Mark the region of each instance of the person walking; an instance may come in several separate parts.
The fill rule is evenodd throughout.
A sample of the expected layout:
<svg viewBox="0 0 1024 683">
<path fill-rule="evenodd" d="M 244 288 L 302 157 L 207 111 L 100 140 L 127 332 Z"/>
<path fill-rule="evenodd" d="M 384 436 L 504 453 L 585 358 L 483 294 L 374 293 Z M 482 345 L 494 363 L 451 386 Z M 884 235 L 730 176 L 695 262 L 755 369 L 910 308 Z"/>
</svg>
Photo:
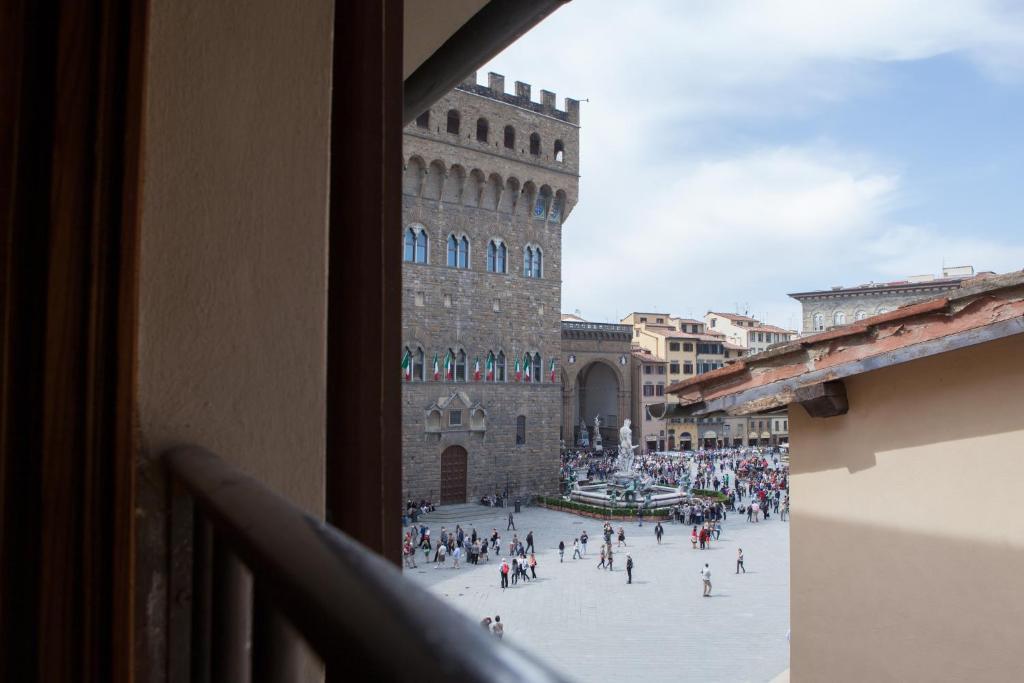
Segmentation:
<svg viewBox="0 0 1024 683">
<path fill-rule="evenodd" d="M 446 562 L 447 549 L 447 545 L 439 542 L 436 554 L 437 559 L 435 562 L 435 569 L 445 566 Z"/>
<path fill-rule="evenodd" d="M 503 638 L 503 626 L 500 619 L 500 615 L 496 615 L 494 621 L 493 625 L 492 630 L 495 636 L 497 636 L 499 640 Z"/>
<path fill-rule="evenodd" d="M 606 557 L 605 546 L 602 546 L 600 553 L 600 561 L 596 568 L 606 568 Z"/>
<path fill-rule="evenodd" d="M 698 537 L 697 527 L 693 525 L 693 528 L 690 539 L 691 541 L 692 547 L 695 551 L 697 549 Z"/>
<path fill-rule="evenodd" d="M 582 555 L 580 551 L 580 546 L 579 539 L 574 539 L 573 548 L 573 559 L 582 559 Z"/>
<path fill-rule="evenodd" d="M 664 530 L 659 520 L 654 529 L 656 537 L 657 543 L 660 545 L 662 542 L 662 538 Z"/>
<path fill-rule="evenodd" d="M 711 574 L 708 563 L 706 563 L 700 573 L 703 584 L 703 597 L 710 597 L 712 588 L 711 580 Z"/>
<path fill-rule="evenodd" d="M 486 617 L 481 620 L 481 626 L 485 631 L 490 632 L 491 628 L 492 619 L 490 617 Z"/>
<path fill-rule="evenodd" d="M 620 527 L 618 531 L 618 535 L 617 537 L 618 543 L 617 547 L 620 547 L 626 545 L 625 541 L 626 537 L 625 535 L 624 528 Z"/>
<path fill-rule="evenodd" d="M 589 537 L 586 531 L 584 530 L 581 535 L 580 540 L 582 551 L 581 556 L 585 557 L 587 550 L 587 544 Z"/>
<path fill-rule="evenodd" d="M 519 564 L 517 559 L 513 556 L 511 563 L 512 584 L 516 585 L 518 581 L 520 573 Z"/>
<path fill-rule="evenodd" d="M 565 546 L 564 541 L 560 540 L 558 548 L 559 550 L 560 563 L 564 562 L 564 558 Z"/>
<path fill-rule="evenodd" d="M 537 565 L 537 561 L 535 555 L 535 553 L 531 553 L 528 562 L 529 569 L 533 579 L 537 578 L 536 574 L 535 569 Z"/>
<path fill-rule="evenodd" d="M 745 573 L 744 560 L 744 556 L 742 548 L 738 548 L 737 565 L 736 574 L 739 574 L 741 570 Z"/>
<path fill-rule="evenodd" d="M 500 577 L 501 582 L 500 585 L 503 590 L 509 587 L 509 576 L 510 568 L 507 560 L 503 559 L 501 565 L 499 569 Z"/>
<path fill-rule="evenodd" d="M 607 552 L 608 570 L 611 571 L 613 570 L 613 553 L 611 545 L 609 543 Z"/>
<path fill-rule="evenodd" d="M 534 537 L 531 529 L 526 536 L 526 552 L 534 552 Z"/>
<path fill-rule="evenodd" d="M 508 514 L 508 521 L 507 530 L 516 530 L 514 522 L 513 513 L 510 511 Z"/>
<path fill-rule="evenodd" d="M 460 569 L 460 561 L 462 553 L 462 546 L 456 545 L 452 553 L 453 563 L 453 569 Z"/>
<path fill-rule="evenodd" d="M 627 554 L 626 559 L 627 584 L 632 584 L 632 572 L 634 565 L 631 555 Z"/>
</svg>

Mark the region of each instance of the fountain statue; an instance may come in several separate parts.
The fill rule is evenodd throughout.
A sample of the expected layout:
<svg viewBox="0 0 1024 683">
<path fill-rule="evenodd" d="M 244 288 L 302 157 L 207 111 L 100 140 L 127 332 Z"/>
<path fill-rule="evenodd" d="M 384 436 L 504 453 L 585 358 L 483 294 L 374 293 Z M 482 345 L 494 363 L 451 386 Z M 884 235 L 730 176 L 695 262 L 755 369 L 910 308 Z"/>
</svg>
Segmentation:
<svg viewBox="0 0 1024 683">
<path fill-rule="evenodd" d="M 600 431 L 601 422 L 600 415 L 596 415 L 594 419 L 594 435 L 593 442 L 595 451 L 602 452 L 603 450 L 603 442 Z"/>
<path fill-rule="evenodd" d="M 619 443 L 618 458 L 619 472 L 623 472 L 629 474 L 633 473 L 633 465 L 634 457 L 633 450 L 639 447 L 632 444 L 631 435 L 631 420 L 626 418 L 619 432 Z"/>
</svg>

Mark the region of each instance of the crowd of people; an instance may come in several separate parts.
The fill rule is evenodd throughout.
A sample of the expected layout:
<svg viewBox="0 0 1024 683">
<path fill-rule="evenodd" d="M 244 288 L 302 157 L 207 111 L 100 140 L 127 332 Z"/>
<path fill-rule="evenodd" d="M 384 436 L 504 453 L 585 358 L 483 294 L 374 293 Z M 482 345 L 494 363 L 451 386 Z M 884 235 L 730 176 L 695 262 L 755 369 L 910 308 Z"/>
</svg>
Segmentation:
<svg viewBox="0 0 1024 683">
<path fill-rule="evenodd" d="M 645 454 L 634 459 L 634 469 L 652 482 L 669 486 L 687 486 L 694 495 L 670 510 L 670 515 L 655 523 L 654 534 L 659 546 L 665 531 L 662 522 L 674 522 L 690 528 L 689 539 L 693 550 L 707 550 L 720 541 L 725 521 L 730 510 L 738 511 L 750 524 L 777 514 L 784 522 L 788 514 L 788 467 L 776 453 L 749 449 L 721 449 L 682 454 Z M 538 564 L 533 530 L 519 537 L 510 511 L 506 532 L 512 536 L 504 543 L 496 526 L 486 535 L 458 524 L 450 531 L 446 526 L 433 536 L 428 525 L 414 522 L 405 530 L 403 552 L 406 567 L 417 568 L 417 555 L 422 551 L 423 562 L 437 568 L 460 569 L 464 564 L 477 565 L 488 562 L 491 554 L 497 558 L 498 588 L 503 591 L 538 579 Z M 625 526 L 604 522 L 595 568 L 614 572 L 616 563 L 625 568 L 627 585 L 632 583 L 635 564 L 631 555 Z M 565 479 L 603 480 L 617 470 L 615 458 L 607 454 L 588 451 L 563 451 L 560 471 Z M 584 530 L 568 544 L 564 538 L 557 545 L 559 563 L 565 563 L 567 550 L 571 549 L 570 562 L 588 559 L 589 534 Z M 498 616 L 481 621 L 484 628 L 501 639 L 504 628 Z M 699 572 L 704 596 L 711 596 L 711 570 L 708 562 Z M 433 506 L 426 500 L 417 505 L 409 501 L 407 511 L 428 512 Z M 746 573 L 743 549 L 737 549 L 736 573 Z M 701 493 L 711 489 L 725 496 L 727 501 Z M 485 502 L 494 505 L 500 499 Z"/>
</svg>

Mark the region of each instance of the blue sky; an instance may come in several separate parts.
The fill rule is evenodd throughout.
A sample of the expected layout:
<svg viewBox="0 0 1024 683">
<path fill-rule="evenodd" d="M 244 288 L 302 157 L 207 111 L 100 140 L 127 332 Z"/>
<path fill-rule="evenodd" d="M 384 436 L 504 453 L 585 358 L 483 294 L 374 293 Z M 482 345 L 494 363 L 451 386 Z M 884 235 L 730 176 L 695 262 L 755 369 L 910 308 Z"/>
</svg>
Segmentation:
<svg viewBox="0 0 1024 683">
<path fill-rule="evenodd" d="M 504 73 L 509 90 L 517 79 L 559 94 L 582 99 L 580 200 L 563 231 L 563 311 L 579 310 L 590 320 L 612 321 L 630 311 L 653 308 L 696 317 L 709 309 L 746 310 L 783 326 L 799 326 L 799 307 L 785 293 L 939 272 L 943 263 L 1004 272 L 1024 268 L 1024 2 L 931 0 L 735 1 L 639 0 L 635 3 L 573 0 L 479 71 Z"/>
</svg>

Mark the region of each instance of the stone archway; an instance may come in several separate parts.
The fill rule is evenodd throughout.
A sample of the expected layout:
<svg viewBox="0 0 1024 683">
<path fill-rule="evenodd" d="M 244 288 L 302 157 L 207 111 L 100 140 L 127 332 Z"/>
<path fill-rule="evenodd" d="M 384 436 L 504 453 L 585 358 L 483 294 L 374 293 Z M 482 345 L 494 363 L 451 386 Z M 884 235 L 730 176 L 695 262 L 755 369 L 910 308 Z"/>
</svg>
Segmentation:
<svg viewBox="0 0 1024 683">
<path fill-rule="evenodd" d="M 602 420 L 601 435 L 605 445 L 618 445 L 618 430 L 625 418 L 629 417 L 628 412 L 621 409 L 622 386 L 619 372 L 610 364 L 600 361 L 593 361 L 580 369 L 575 378 L 575 390 L 574 421 L 578 429 L 580 422 L 585 421 L 592 428 L 595 415 L 600 415 Z"/>
<path fill-rule="evenodd" d="M 464 447 L 457 445 L 451 445 L 442 452 L 441 459 L 441 472 L 440 505 L 466 503 L 467 493 L 467 483 L 468 453 Z"/>
</svg>

